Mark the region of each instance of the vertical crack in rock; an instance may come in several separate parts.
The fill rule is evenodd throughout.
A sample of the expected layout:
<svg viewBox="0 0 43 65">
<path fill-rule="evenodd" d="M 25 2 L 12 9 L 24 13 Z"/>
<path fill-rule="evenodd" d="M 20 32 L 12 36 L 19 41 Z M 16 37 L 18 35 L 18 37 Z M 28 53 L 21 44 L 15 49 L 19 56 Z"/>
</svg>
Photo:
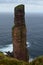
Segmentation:
<svg viewBox="0 0 43 65">
<path fill-rule="evenodd" d="M 25 18 L 24 5 L 19 5 L 15 7 L 14 12 L 15 12 L 14 15 L 15 15 L 14 18 L 14 24 L 15 24 L 12 29 L 12 33 L 13 45 L 13 53 L 14 57 L 20 60 L 28 61 L 28 58 L 26 45 L 26 31 Z"/>
</svg>

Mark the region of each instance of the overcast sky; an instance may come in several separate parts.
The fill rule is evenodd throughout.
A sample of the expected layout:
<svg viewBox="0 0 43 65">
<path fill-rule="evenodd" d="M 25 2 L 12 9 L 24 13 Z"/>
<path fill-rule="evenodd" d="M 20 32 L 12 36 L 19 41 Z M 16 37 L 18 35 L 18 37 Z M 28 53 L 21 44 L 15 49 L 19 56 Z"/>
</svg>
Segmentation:
<svg viewBox="0 0 43 65">
<path fill-rule="evenodd" d="M 27 1 L 29 2 L 29 0 L 5 0 L 0 0 L 0 3 L 27 3 Z"/>
<path fill-rule="evenodd" d="M 24 4 L 25 6 L 25 11 L 31 13 L 43 13 L 43 0 L 0 0 L 0 12 L 13 12 L 15 10 L 13 10 L 16 5 L 20 4 Z"/>
</svg>

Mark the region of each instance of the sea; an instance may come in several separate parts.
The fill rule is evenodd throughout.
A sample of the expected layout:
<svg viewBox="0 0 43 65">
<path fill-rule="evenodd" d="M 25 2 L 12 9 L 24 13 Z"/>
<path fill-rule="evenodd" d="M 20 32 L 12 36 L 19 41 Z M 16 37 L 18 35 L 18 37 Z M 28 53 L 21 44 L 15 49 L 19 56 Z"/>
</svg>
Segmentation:
<svg viewBox="0 0 43 65">
<path fill-rule="evenodd" d="M 43 55 L 43 14 L 39 13 L 39 14 L 32 13 L 34 14 L 29 13 L 25 13 L 25 21 L 27 32 L 27 40 L 26 41 L 27 47 L 26 47 L 28 51 L 28 55 L 32 58 L 33 58 Z M 13 51 L 13 47 L 12 38 L 12 28 L 14 25 L 14 14 L 12 13 L 0 13 L 0 51 L 5 53 L 6 52 L 10 51 L 11 53 Z"/>
</svg>

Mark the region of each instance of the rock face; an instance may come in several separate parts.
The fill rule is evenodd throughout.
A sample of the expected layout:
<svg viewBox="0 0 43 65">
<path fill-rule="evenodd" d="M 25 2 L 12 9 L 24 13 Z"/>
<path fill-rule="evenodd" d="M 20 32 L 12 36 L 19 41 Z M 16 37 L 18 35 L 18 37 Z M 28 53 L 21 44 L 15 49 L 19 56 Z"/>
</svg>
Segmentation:
<svg viewBox="0 0 43 65">
<path fill-rule="evenodd" d="M 13 53 L 14 57 L 20 60 L 28 61 L 27 51 L 26 46 L 26 29 L 25 22 L 25 18 L 24 5 L 19 5 L 15 7 L 15 11 L 14 16 L 15 14 L 14 21 L 15 25 L 13 26 L 12 31 L 13 44 Z"/>
</svg>

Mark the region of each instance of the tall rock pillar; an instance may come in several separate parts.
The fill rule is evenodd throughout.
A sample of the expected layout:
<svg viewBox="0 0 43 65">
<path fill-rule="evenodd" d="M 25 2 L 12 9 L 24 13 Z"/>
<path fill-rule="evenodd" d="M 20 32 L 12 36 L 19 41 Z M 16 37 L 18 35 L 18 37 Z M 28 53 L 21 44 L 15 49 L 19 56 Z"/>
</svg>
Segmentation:
<svg viewBox="0 0 43 65">
<path fill-rule="evenodd" d="M 14 16 L 15 14 L 14 18 L 14 22 L 15 24 L 12 29 L 12 33 L 13 43 L 13 53 L 14 57 L 20 60 L 28 61 L 27 51 L 26 46 L 26 31 L 25 18 L 24 5 L 19 5 L 15 7 L 15 9 L 14 13 L 15 11 Z"/>
</svg>

